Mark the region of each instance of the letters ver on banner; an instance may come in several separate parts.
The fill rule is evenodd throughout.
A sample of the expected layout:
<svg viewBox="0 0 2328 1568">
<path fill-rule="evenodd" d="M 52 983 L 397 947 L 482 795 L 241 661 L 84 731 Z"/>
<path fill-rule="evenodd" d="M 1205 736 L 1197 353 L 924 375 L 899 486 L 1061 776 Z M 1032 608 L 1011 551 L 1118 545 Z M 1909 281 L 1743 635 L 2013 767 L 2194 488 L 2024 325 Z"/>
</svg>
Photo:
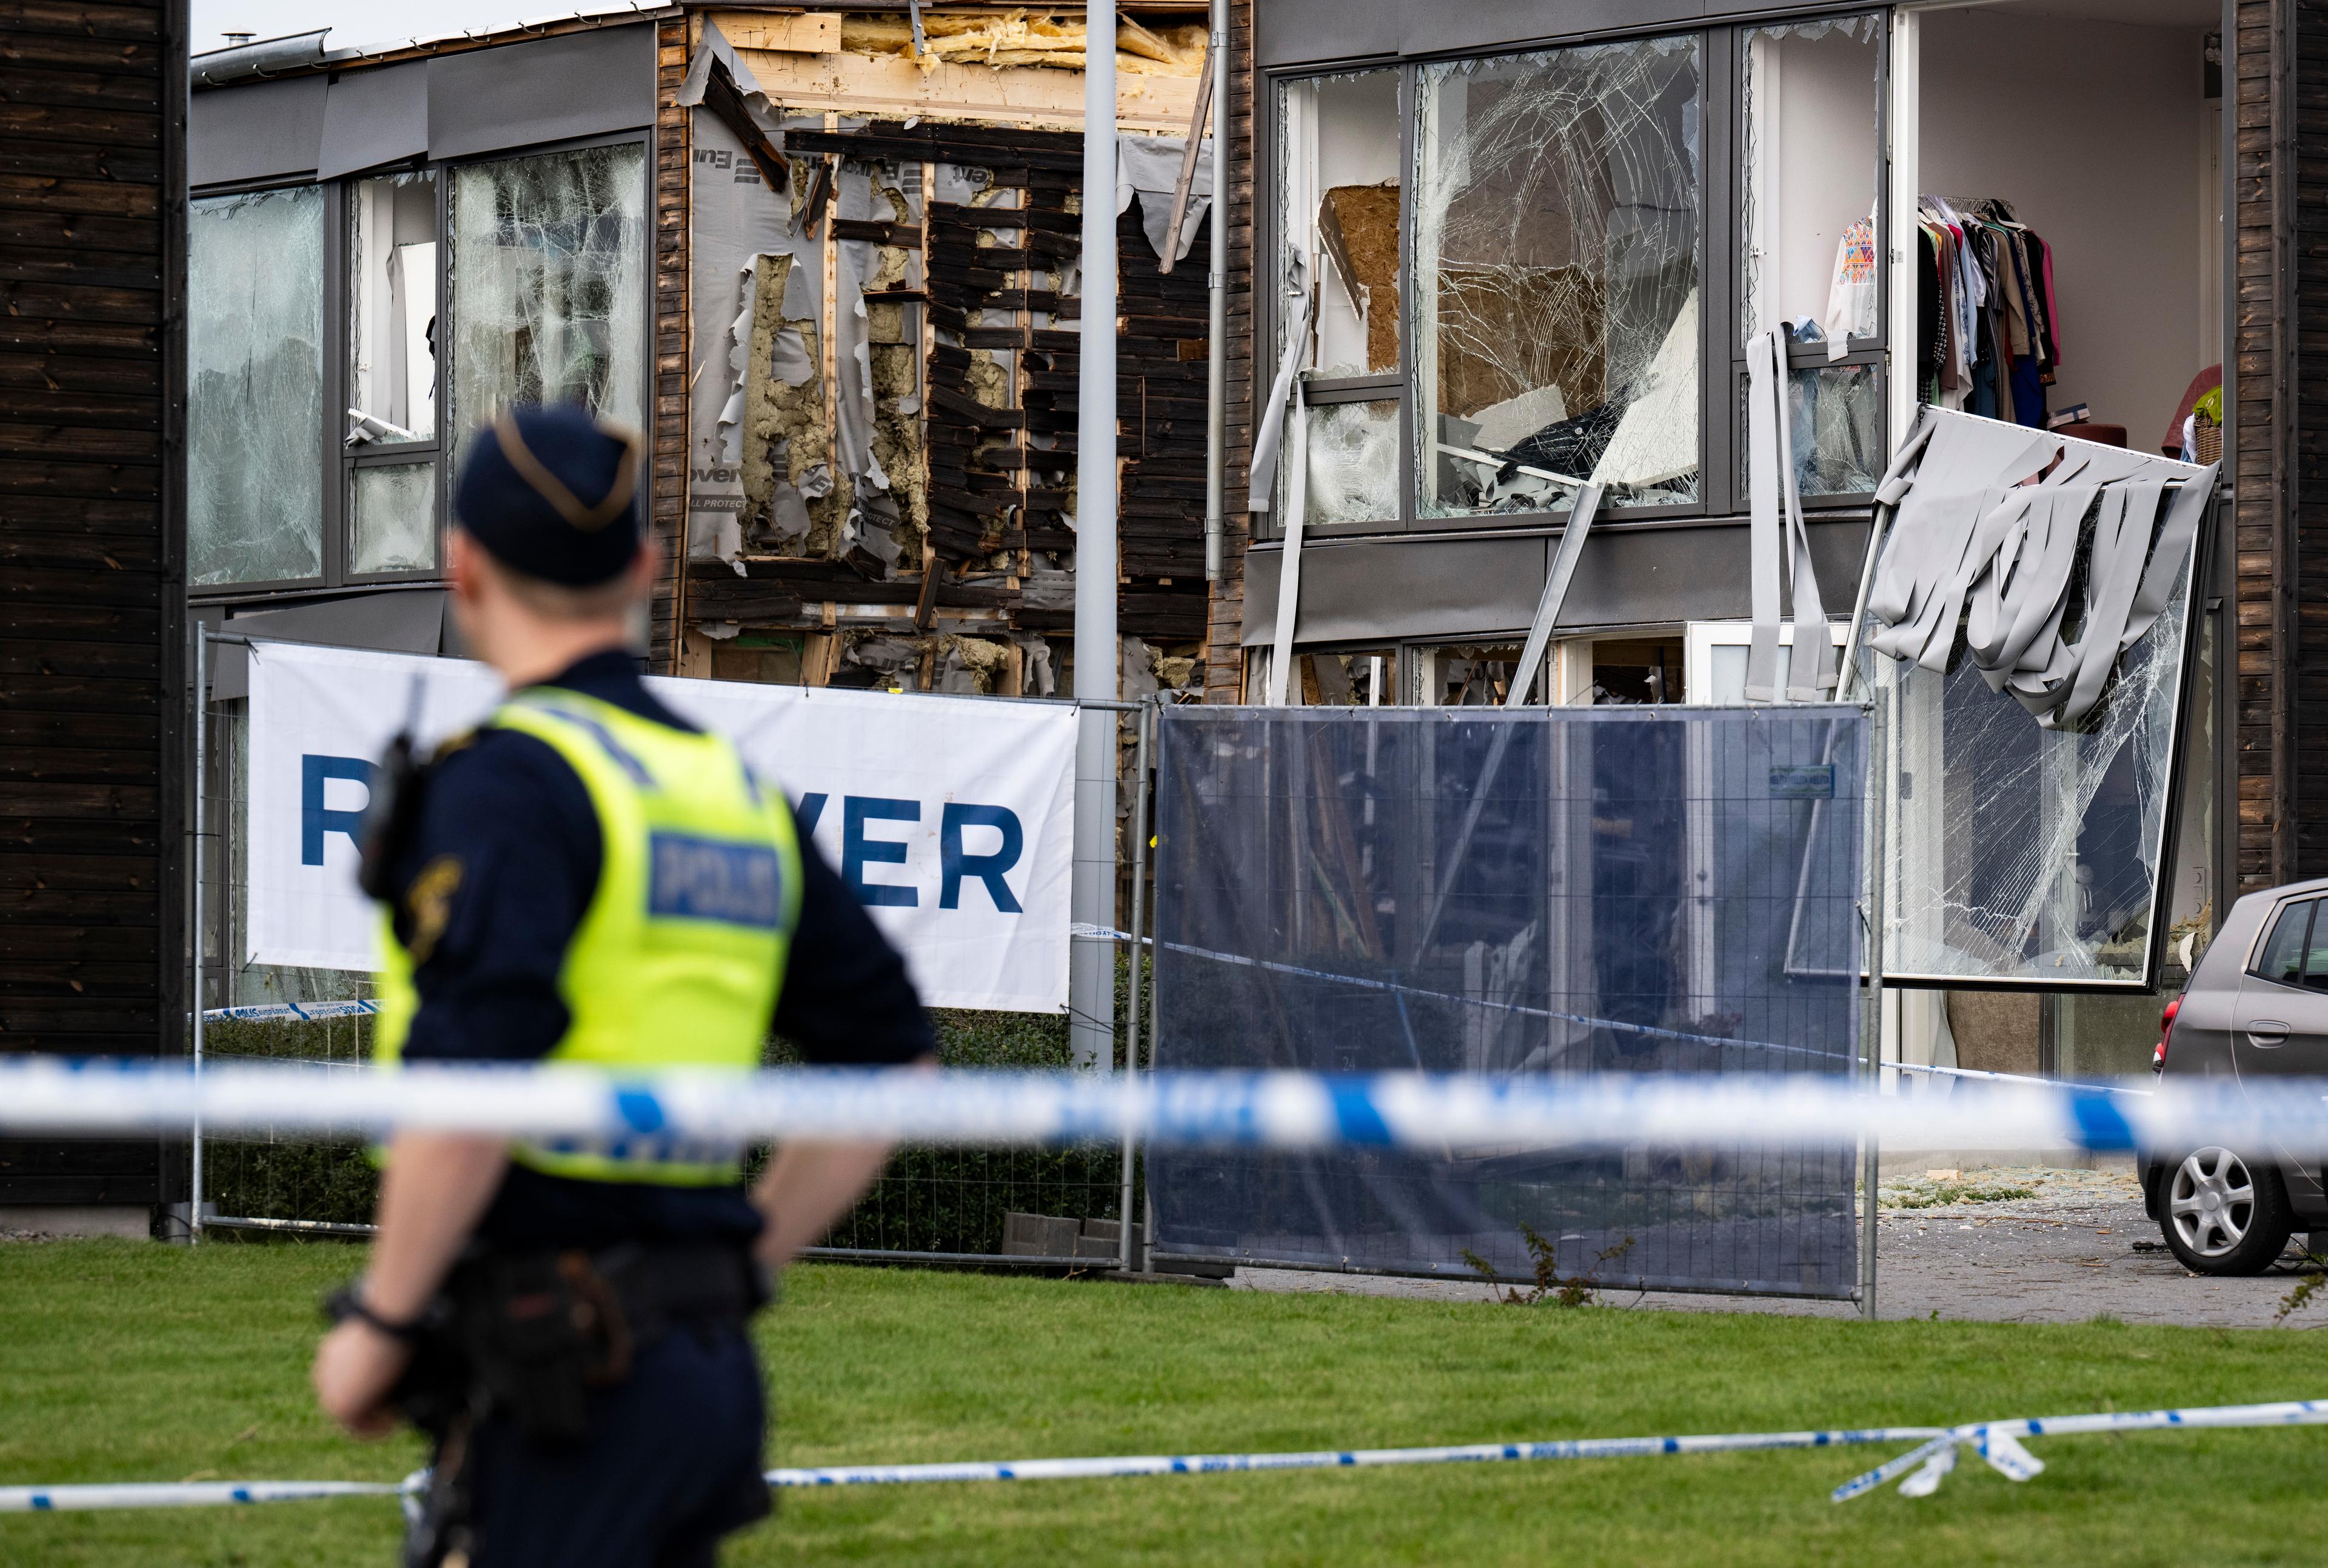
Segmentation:
<svg viewBox="0 0 2328 1568">
<path fill-rule="evenodd" d="M 1059 1011 L 1066 1005 L 1074 709 L 977 699 L 654 679 L 648 685 L 676 711 L 733 737 L 755 771 L 784 787 L 801 823 L 904 955 L 926 1003 L 958 1008 Z M 267 643 L 251 648 L 249 817 L 243 827 L 249 883 L 249 962 L 361 971 L 373 967 L 374 916 L 354 883 L 355 840 L 375 759 L 418 700 L 419 739 L 429 745 L 486 717 L 502 695 L 499 681 L 471 662 Z"/>
</svg>

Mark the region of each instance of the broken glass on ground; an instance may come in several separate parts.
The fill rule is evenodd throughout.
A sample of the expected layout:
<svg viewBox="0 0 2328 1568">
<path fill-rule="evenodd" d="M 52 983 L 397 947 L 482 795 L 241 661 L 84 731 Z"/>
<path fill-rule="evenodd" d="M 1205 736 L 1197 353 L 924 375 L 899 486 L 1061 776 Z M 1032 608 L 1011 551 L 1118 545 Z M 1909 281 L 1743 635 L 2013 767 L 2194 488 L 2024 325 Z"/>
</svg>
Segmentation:
<svg viewBox="0 0 2328 1568">
<path fill-rule="evenodd" d="M 1606 485 L 1610 505 L 1690 502 L 1698 495 L 1698 305 L 1701 183 L 1699 44 L 1685 37 L 1575 48 L 1492 61 L 1454 61 L 1423 67 L 1419 91 L 1416 370 L 1418 464 L 1422 516 L 1540 512 L 1565 506 L 1585 479 Z"/>
<path fill-rule="evenodd" d="M 305 186 L 192 202 L 189 210 L 187 385 L 187 538 L 189 581 L 195 586 L 316 577 L 322 571 L 324 195 L 319 187 Z"/>
<path fill-rule="evenodd" d="M 644 148 L 634 142 L 463 166 L 452 175 L 450 218 L 453 425 L 466 429 L 515 402 L 575 402 L 635 427 L 645 423 L 649 239 Z"/>
</svg>

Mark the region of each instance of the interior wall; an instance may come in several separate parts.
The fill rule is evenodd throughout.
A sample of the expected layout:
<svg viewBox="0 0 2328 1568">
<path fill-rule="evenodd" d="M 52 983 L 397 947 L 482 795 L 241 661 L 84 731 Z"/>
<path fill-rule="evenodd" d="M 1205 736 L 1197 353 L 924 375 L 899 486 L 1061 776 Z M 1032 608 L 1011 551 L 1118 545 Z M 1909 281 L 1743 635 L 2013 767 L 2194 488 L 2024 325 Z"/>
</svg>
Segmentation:
<svg viewBox="0 0 2328 1568">
<path fill-rule="evenodd" d="M 1749 42 L 1749 96 L 1757 127 L 1758 155 L 1749 176 L 1756 183 L 1756 243 L 1764 252 L 1751 330 L 1804 317 L 1826 319 L 1842 230 L 1874 211 L 1879 181 L 1877 47 L 1836 30 L 1808 37 L 1798 28 L 1755 34 Z M 1763 209 L 1764 187 L 1776 183 L 1777 220 Z"/>
<path fill-rule="evenodd" d="M 2047 407 L 2088 403 L 2094 421 L 2126 425 L 2130 447 L 2155 452 L 2192 378 L 2215 358 L 2199 336 L 2201 125 L 2208 105 L 2201 93 L 2203 30 L 2026 16 L 2001 5 L 1929 13 L 1922 18 L 1920 188 L 1929 194 L 2002 197 L 2051 248 L 2062 360 Z"/>
</svg>

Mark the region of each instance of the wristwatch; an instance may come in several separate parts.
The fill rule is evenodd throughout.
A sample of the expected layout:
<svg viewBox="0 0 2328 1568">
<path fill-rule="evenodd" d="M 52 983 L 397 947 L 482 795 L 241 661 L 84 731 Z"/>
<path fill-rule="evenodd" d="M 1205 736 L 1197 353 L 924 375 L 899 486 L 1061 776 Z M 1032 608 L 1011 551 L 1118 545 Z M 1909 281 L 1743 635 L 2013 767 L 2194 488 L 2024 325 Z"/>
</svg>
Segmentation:
<svg viewBox="0 0 2328 1568">
<path fill-rule="evenodd" d="M 361 1296 L 361 1281 L 340 1287 L 327 1297 L 324 1304 L 324 1315 L 335 1327 L 351 1319 L 361 1321 L 379 1333 L 407 1345 L 416 1344 L 421 1337 L 422 1326 L 418 1319 L 400 1322 L 388 1319 L 369 1306 Z"/>
</svg>

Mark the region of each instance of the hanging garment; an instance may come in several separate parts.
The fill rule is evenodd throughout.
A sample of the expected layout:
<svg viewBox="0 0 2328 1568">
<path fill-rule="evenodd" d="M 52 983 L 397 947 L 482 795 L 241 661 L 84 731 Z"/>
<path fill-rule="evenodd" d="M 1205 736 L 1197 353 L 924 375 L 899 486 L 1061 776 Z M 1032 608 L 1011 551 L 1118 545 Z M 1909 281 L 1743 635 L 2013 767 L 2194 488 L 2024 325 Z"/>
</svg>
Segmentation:
<svg viewBox="0 0 2328 1568">
<path fill-rule="evenodd" d="M 1848 224 L 1839 240 L 1826 310 L 1821 324 L 1826 339 L 1829 361 L 1841 359 L 1847 352 L 1850 337 L 1871 338 L 1877 334 L 1880 296 L 1880 278 L 1876 264 L 1873 218 Z"/>
</svg>

